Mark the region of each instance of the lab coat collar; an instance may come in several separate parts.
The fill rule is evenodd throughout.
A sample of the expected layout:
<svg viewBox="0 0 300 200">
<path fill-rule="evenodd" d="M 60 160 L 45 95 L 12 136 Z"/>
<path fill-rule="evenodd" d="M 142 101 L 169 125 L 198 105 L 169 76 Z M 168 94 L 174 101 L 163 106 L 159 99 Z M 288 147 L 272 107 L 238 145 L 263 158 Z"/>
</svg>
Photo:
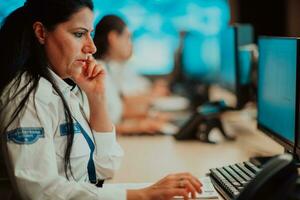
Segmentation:
<svg viewBox="0 0 300 200">
<path fill-rule="evenodd" d="M 60 91 L 64 94 L 69 93 L 71 90 L 72 88 L 73 87 L 68 84 L 60 77 L 53 71 L 49 68 L 49 70 L 52 76 Z"/>
</svg>

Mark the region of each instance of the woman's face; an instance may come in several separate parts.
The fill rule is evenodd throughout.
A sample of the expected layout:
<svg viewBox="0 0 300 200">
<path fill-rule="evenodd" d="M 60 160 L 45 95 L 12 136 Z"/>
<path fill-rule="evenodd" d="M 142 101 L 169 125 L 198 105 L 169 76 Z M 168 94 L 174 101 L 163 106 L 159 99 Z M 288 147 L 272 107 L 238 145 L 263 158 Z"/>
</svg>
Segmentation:
<svg viewBox="0 0 300 200">
<path fill-rule="evenodd" d="M 118 58 L 119 61 L 125 61 L 129 59 L 131 57 L 132 53 L 132 45 L 131 34 L 128 28 L 126 27 L 121 34 L 116 33 L 113 41 L 110 46 L 110 53 L 114 54 L 113 58 Z"/>
<path fill-rule="evenodd" d="M 73 14 L 69 20 L 63 23 L 57 25 L 53 31 L 46 32 L 44 47 L 51 66 L 52 70 L 62 78 L 70 78 L 74 72 L 82 69 L 88 56 L 96 52 L 96 48 L 91 37 L 91 33 L 93 30 L 93 18 L 94 20 L 93 12 L 88 8 L 81 8 L 77 13 Z"/>
</svg>

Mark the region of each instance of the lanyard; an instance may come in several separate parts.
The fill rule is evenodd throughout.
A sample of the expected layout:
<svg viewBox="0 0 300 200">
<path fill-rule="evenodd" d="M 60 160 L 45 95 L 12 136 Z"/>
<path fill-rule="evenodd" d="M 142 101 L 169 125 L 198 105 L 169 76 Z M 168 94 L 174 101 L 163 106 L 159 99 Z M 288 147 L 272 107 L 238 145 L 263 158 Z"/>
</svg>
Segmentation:
<svg viewBox="0 0 300 200">
<path fill-rule="evenodd" d="M 102 187 L 104 180 L 98 179 L 97 178 L 96 172 L 95 165 L 93 157 L 94 152 L 95 148 L 95 145 L 92 139 L 80 124 L 74 117 L 73 119 L 77 122 L 76 124 L 77 128 L 79 128 L 86 141 L 87 142 L 90 149 L 90 155 L 87 167 L 87 170 L 90 183 L 94 184 L 98 187 Z M 83 116 L 87 123 L 89 123 L 88 120 L 87 116 L 85 114 L 81 105 L 79 105 L 82 116 Z"/>
<path fill-rule="evenodd" d="M 88 134 L 82 127 L 77 120 L 78 127 L 81 131 L 82 134 L 87 142 L 90 149 L 90 156 L 87 167 L 88 172 L 89 180 L 91 183 L 96 184 L 97 182 L 96 171 L 94 162 L 93 158 L 93 154 L 95 149 L 95 146 L 92 140 L 89 136 Z"/>
</svg>

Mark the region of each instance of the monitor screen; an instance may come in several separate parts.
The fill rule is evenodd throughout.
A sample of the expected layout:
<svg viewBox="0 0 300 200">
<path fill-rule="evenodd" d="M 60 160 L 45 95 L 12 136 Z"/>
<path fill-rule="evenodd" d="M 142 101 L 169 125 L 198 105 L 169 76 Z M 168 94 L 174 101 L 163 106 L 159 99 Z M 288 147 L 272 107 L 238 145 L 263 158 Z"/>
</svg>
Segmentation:
<svg viewBox="0 0 300 200">
<path fill-rule="evenodd" d="M 182 70 L 186 79 L 189 80 L 193 80 L 198 81 L 204 83 L 210 83 L 215 81 L 217 76 L 219 59 L 219 53 L 218 43 L 215 37 L 210 37 L 202 34 L 202 33 L 193 31 L 195 32 L 187 32 L 183 38 L 182 61 Z"/>
<path fill-rule="evenodd" d="M 253 43 L 254 39 L 253 33 L 253 29 L 252 25 L 248 24 L 238 24 L 233 26 L 237 27 L 236 28 L 237 38 L 238 46 L 248 45 L 249 44 Z"/>
<path fill-rule="evenodd" d="M 293 149 L 295 139 L 296 93 L 297 57 L 297 39 L 290 38 L 261 37 L 259 40 L 259 58 L 258 81 L 258 127 L 261 129 L 281 144 L 288 150 L 292 151 Z"/>
<path fill-rule="evenodd" d="M 239 64 L 240 68 L 239 73 L 239 81 L 241 85 L 246 85 L 251 83 L 251 79 L 252 61 L 252 50 L 246 47 L 241 47 L 243 48 L 239 48 L 238 52 L 239 56 Z"/>
<path fill-rule="evenodd" d="M 141 74 L 148 75 L 165 75 L 170 73 L 173 69 L 174 64 L 173 55 L 176 48 L 178 44 L 178 40 L 176 37 L 169 34 L 159 33 L 144 33 L 139 35 L 139 37 L 133 39 L 133 55 L 130 63 L 132 68 Z"/>
<path fill-rule="evenodd" d="M 236 90 L 235 89 L 236 81 L 236 51 L 237 45 L 235 39 L 235 32 L 234 27 L 228 27 L 222 32 L 221 39 L 221 61 L 220 65 L 219 82 L 222 86 L 232 91 Z"/>
<path fill-rule="evenodd" d="M 244 50 L 239 49 L 246 45 L 252 44 L 254 41 L 253 33 L 253 29 L 251 25 L 247 24 L 237 24 L 227 28 L 223 30 L 221 37 L 221 59 L 220 68 L 219 81 L 220 85 L 225 88 L 236 93 L 240 84 L 249 84 L 249 79 L 246 78 L 250 77 L 251 69 L 250 70 L 251 64 L 251 55 Z"/>
</svg>

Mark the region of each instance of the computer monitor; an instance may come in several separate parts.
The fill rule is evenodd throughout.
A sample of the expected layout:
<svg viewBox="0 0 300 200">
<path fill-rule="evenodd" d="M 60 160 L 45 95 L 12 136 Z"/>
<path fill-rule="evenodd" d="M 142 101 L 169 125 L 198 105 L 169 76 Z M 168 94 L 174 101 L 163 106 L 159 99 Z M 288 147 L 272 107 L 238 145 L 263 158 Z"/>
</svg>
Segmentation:
<svg viewBox="0 0 300 200">
<path fill-rule="evenodd" d="M 287 152 L 295 153 L 295 141 L 297 141 L 299 132 L 299 66 L 299 60 L 300 56 L 299 49 L 299 38 L 266 37 L 259 37 L 259 55 L 258 78 L 258 93 L 257 102 L 258 114 L 257 118 L 258 128 L 283 146 Z"/>
<path fill-rule="evenodd" d="M 182 71 L 184 76 L 186 80 L 190 80 L 198 83 L 202 83 L 209 84 L 215 82 L 218 74 L 219 52 L 217 42 L 211 42 L 217 38 L 215 37 L 207 36 L 200 32 L 194 31 L 190 31 L 185 33 L 183 40 L 182 49 Z"/>
<path fill-rule="evenodd" d="M 156 33 L 146 31 L 137 36 L 133 35 L 133 46 L 134 52 L 130 63 L 131 67 L 139 73 L 144 75 L 151 76 L 161 76 L 169 74 L 173 69 L 174 64 L 173 55 L 177 45 L 177 39 L 176 35 L 169 34 L 165 33 Z"/>
<path fill-rule="evenodd" d="M 200 105 L 204 103 L 209 101 L 209 85 L 215 82 L 218 73 L 219 51 L 218 44 L 218 40 L 216 36 L 205 35 L 204 33 L 197 31 L 193 31 L 182 31 L 180 34 L 179 46 L 176 52 L 175 57 L 175 61 L 174 70 L 172 74 L 172 80 L 174 91 L 182 91 L 178 94 L 185 96 L 189 98 L 191 103 L 191 108 L 196 108 Z"/>
<path fill-rule="evenodd" d="M 251 52 L 243 47 L 254 43 L 253 28 L 250 24 L 236 24 L 231 26 L 230 26 L 224 30 L 221 35 L 221 41 L 220 45 L 221 53 L 221 58 L 218 82 L 219 85 L 235 94 L 237 99 L 237 103 L 236 108 L 241 109 L 251 98 L 251 82 L 250 75 L 251 77 L 252 57 Z"/>
</svg>

